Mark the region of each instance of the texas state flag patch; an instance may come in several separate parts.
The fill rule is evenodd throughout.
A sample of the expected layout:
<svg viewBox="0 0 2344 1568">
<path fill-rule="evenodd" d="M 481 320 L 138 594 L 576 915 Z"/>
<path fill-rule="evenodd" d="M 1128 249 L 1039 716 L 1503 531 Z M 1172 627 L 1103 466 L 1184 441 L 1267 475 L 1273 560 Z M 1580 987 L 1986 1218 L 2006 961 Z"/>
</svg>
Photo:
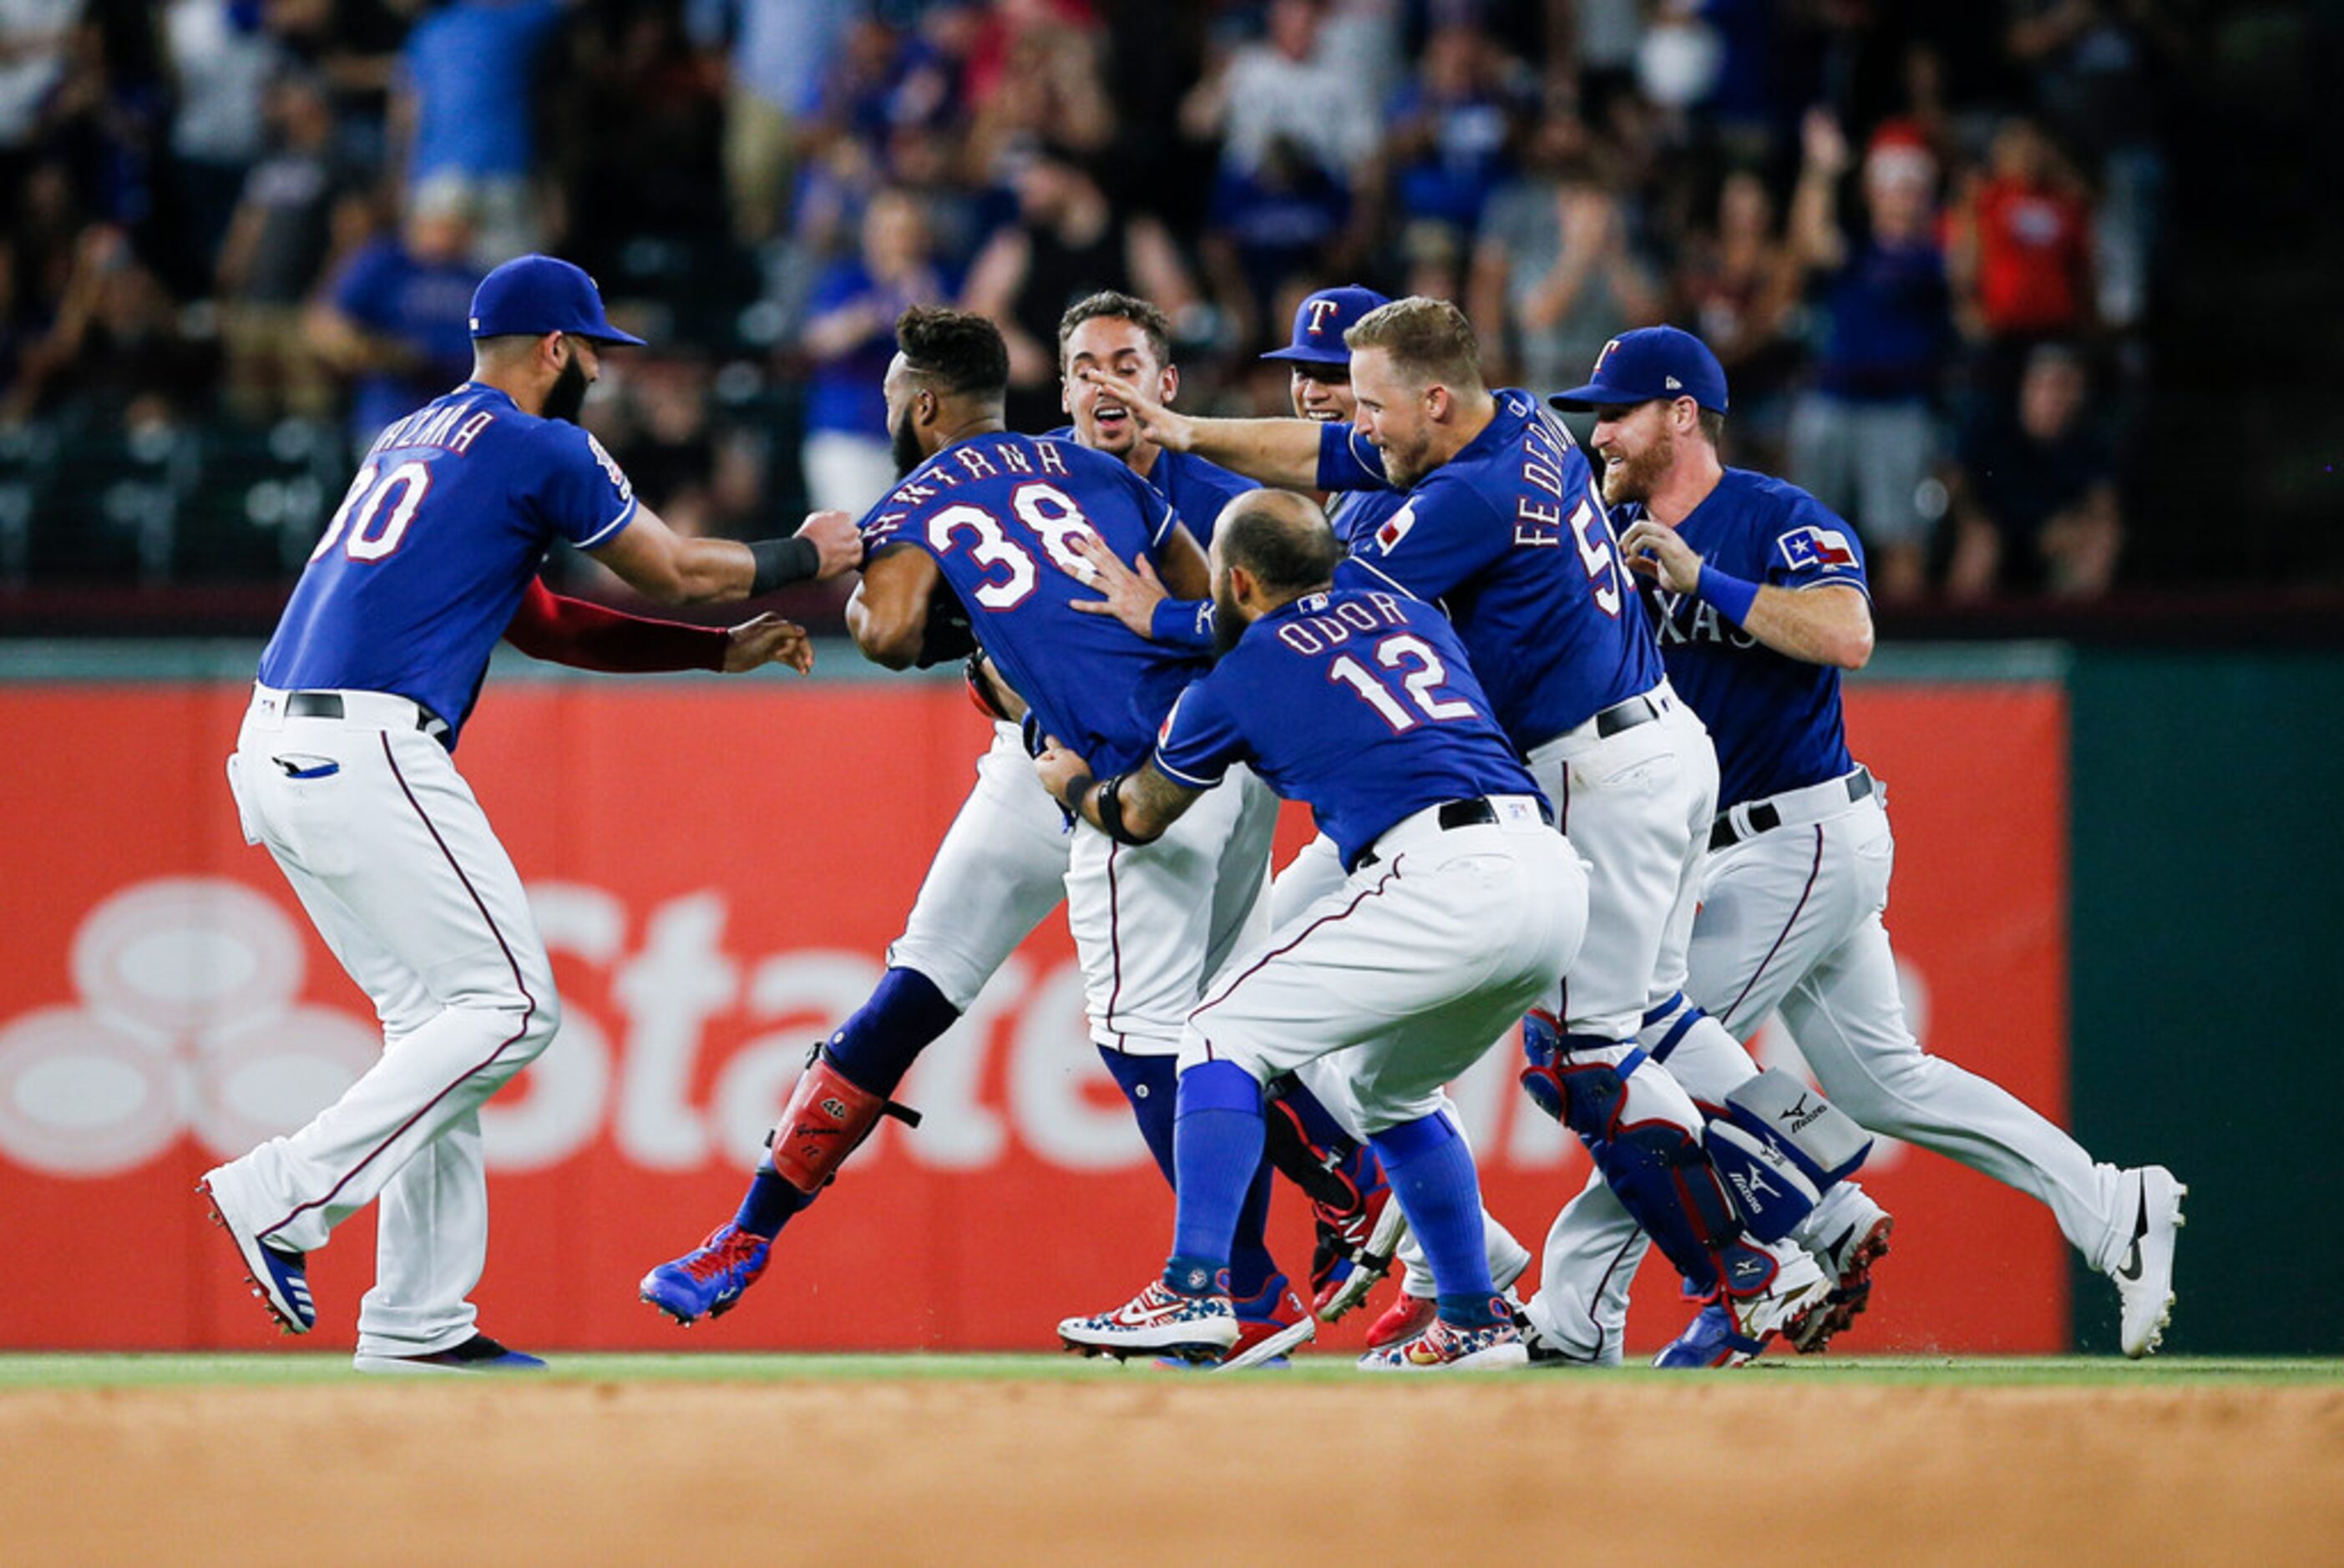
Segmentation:
<svg viewBox="0 0 2344 1568">
<path fill-rule="evenodd" d="M 1857 554 L 1848 537 L 1839 531 L 1807 524 L 1780 536 L 1777 543 L 1788 565 L 1794 571 L 1852 568 L 1857 565 Z"/>
<path fill-rule="evenodd" d="M 1378 529 L 1375 537 L 1379 551 L 1388 554 L 1399 545 L 1413 526 L 1414 519 L 1411 506 L 1403 506 L 1389 518 Z"/>
</svg>

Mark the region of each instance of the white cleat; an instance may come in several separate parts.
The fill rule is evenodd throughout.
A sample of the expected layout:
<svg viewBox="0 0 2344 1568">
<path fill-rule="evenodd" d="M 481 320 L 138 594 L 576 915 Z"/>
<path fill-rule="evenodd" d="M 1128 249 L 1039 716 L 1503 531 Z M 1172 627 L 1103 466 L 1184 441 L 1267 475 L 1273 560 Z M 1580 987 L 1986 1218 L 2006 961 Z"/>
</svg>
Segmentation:
<svg viewBox="0 0 2344 1568">
<path fill-rule="evenodd" d="M 2186 1221 L 2180 1205 L 2188 1189 L 2165 1168 L 2152 1165 L 2126 1171 L 2127 1208 L 2133 1215 L 2133 1229 L 2127 1249 L 2109 1272 L 2118 1289 L 2121 1307 L 2120 1344 L 2126 1357 L 2138 1360 L 2156 1352 L 2169 1321 L 2175 1296 L 2172 1280 L 2177 1232 Z"/>
</svg>

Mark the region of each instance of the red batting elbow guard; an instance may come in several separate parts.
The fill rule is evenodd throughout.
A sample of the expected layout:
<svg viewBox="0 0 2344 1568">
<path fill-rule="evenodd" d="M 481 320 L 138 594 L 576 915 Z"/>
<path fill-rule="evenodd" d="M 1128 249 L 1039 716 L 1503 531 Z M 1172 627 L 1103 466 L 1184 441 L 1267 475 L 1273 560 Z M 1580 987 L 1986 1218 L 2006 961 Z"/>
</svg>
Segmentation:
<svg viewBox="0 0 2344 1568">
<path fill-rule="evenodd" d="M 890 1115 L 914 1128 L 919 1124 L 919 1113 L 855 1085 L 840 1071 L 824 1047 L 817 1043 L 771 1137 L 770 1150 L 774 1170 L 802 1193 L 812 1196 L 833 1179 L 838 1167 L 869 1135 L 882 1115 Z"/>
</svg>

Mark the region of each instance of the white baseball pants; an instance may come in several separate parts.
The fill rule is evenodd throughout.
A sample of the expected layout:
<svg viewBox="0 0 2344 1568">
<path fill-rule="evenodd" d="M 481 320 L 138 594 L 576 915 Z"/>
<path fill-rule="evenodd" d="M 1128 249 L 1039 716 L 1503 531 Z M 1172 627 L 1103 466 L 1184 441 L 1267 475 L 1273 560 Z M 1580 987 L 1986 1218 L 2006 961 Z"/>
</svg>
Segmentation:
<svg viewBox="0 0 2344 1568">
<path fill-rule="evenodd" d="M 1239 955 L 1190 1015 L 1181 1044 L 1182 1065 L 1210 1059 L 1235 1060 L 1258 1081 L 1335 1056 L 1350 1085 L 1362 1134 L 1379 1132 L 1441 1108 L 1444 1086 L 1473 1062 L 1573 964 L 1587 931 L 1586 875 L 1570 845 L 1546 825 L 1531 796 L 1494 796 L 1500 822 L 1443 830 L 1435 807 L 1416 813 L 1381 836 L 1369 861 L 1273 931 L 1264 945 Z"/>
<path fill-rule="evenodd" d="M 1687 997 L 1713 1016 L 1687 1034 L 1669 1057 L 1670 1069 L 1699 1098 L 1714 1105 L 1757 1070 L 1740 1043 L 1777 1010 L 1826 1096 L 1866 1129 L 1917 1144 L 1969 1165 L 2048 1204 L 2066 1238 L 2097 1270 L 2112 1266 L 2130 1237 L 2118 1207 L 2119 1169 L 2096 1162 L 2071 1137 L 1997 1085 L 1921 1049 L 1905 1023 L 1894 955 L 1884 926 L 1894 845 L 1879 793 L 1852 804 L 1835 784 L 1776 797 L 1784 825 L 1743 839 L 1705 858 L 1702 904 L 1691 944 Z M 1566 1209 L 1550 1235 L 1533 1321 L 1569 1348 L 1586 1353 L 1608 1337 L 1615 1347 L 1644 1238 L 1608 1190 L 1594 1182 Z M 1803 1228 L 1802 1239 L 1818 1246 L 1828 1240 L 1829 1195 L 1820 1223 Z"/>
<path fill-rule="evenodd" d="M 1177 1055 L 1187 1014 L 1232 954 L 1257 946 L 1268 930 L 1269 858 L 1278 809 L 1278 799 L 1249 769 L 1234 765 L 1222 784 L 1201 796 L 1160 839 L 1140 847 L 1120 844 L 1084 822 L 1075 828 L 1065 883 L 1068 919 L 1084 975 L 1092 1037 L 1099 1046 L 1136 1055 Z"/>
<path fill-rule="evenodd" d="M 336 1101 L 294 1134 L 269 1140 L 224 1168 L 215 1185 L 223 1206 L 269 1241 L 306 1252 L 322 1247 L 337 1224 L 379 1197 L 378 1278 L 359 1307 L 359 1353 L 415 1356 L 450 1348 L 471 1336 L 476 1311 L 468 1300 L 484 1268 L 489 1225 L 478 1108 L 553 1038 L 561 1016 L 550 964 L 518 875 L 447 751 L 418 728 L 415 704 L 388 693 L 343 693 L 346 718 L 287 718 L 281 694 L 262 688 L 248 711 L 227 773 L 248 840 L 268 848 L 327 945 L 374 1005 L 385 1035 L 383 1056 Z"/>
<path fill-rule="evenodd" d="M 1333 841 L 1322 834 L 1310 840 L 1276 876 L 1269 895 L 1271 928 L 1284 929 L 1298 914 L 1340 888 L 1347 877 Z M 1346 1067 L 1346 1057 L 1339 1053 L 1304 1064 L 1295 1070 L 1298 1078 L 1341 1128 L 1356 1139 L 1365 1141 L 1362 1113 Z M 1485 1207 L 1483 1218 L 1485 1239 L 1492 1280 L 1503 1290 L 1525 1273 L 1531 1258 L 1527 1249 Z M 1430 1268 L 1412 1229 L 1404 1233 L 1395 1255 L 1403 1267 L 1402 1291 L 1428 1299 L 1435 1293 Z M 1463 1137 L 1463 1120 L 1444 1087 L 1439 1105 Z"/>
<path fill-rule="evenodd" d="M 1072 841 L 1060 809 L 1043 790 L 1015 724 L 996 722 L 995 740 L 976 764 L 977 780 L 937 850 L 901 936 L 887 950 L 886 964 L 914 970 L 928 978 L 956 1009 L 965 1013 L 990 977 L 1063 897 Z"/>
</svg>

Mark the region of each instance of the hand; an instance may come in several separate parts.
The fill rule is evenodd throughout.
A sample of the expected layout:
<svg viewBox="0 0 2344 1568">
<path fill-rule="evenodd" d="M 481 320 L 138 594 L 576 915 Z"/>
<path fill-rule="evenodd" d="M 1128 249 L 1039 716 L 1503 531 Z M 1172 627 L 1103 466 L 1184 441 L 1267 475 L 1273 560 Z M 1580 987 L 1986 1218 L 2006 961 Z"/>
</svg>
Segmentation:
<svg viewBox="0 0 2344 1568">
<path fill-rule="evenodd" d="M 1618 205 L 1610 194 L 1596 185 L 1567 187 L 1558 194 L 1558 211 L 1563 248 L 1592 256 L 1607 252 L 1616 237 Z"/>
<path fill-rule="evenodd" d="M 799 536 L 812 540 L 817 547 L 820 564 L 814 580 L 824 582 L 861 567 L 864 548 L 854 519 L 845 511 L 834 510 L 811 512 L 797 530 Z"/>
<path fill-rule="evenodd" d="M 1847 141 L 1835 118 L 1828 109 L 1818 106 L 1808 110 L 1803 120 L 1802 131 L 1804 157 L 1808 167 L 1823 175 L 1835 178 L 1850 167 L 1851 154 Z"/>
<path fill-rule="evenodd" d="M 746 673 L 770 663 L 784 663 L 803 675 L 810 673 L 813 660 L 813 648 L 803 627 L 771 612 L 764 612 L 730 628 L 722 668 L 728 673 Z"/>
<path fill-rule="evenodd" d="M 1621 548 L 1630 570 L 1656 580 L 1662 587 L 1673 593 L 1690 593 L 1697 588 L 1702 564 L 1702 558 L 1673 529 L 1648 518 L 1633 523 L 1621 541 Z"/>
<path fill-rule="evenodd" d="M 1043 752 L 1035 760 L 1036 773 L 1043 787 L 1054 801 L 1063 802 L 1066 790 L 1070 784 L 1092 772 L 1085 759 L 1066 748 L 1053 736 L 1045 736 Z"/>
<path fill-rule="evenodd" d="M 1089 567 L 1087 572 L 1075 572 L 1060 562 L 1061 570 L 1101 592 L 1102 599 L 1070 601 L 1072 609 L 1084 613 L 1112 615 L 1142 638 L 1151 637 L 1155 607 L 1171 596 L 1145 554 L 1137 559 L 1137 570 L 1127 566 L 1095 533 L 1070 535 L 1069 547 Z"/>
<path fill-rule="evenodd" d="M 1105 370 L 1087 368 L 1078 372 L 1081 378 L 1100 388 L 1105 394 L 1127 410 L 1144 435 L 1166 450 L 1181 452 L 1190 451 L 1193 441 L 1192 420 L 1146 396 L 1137 384 Z"/>
</svg>

